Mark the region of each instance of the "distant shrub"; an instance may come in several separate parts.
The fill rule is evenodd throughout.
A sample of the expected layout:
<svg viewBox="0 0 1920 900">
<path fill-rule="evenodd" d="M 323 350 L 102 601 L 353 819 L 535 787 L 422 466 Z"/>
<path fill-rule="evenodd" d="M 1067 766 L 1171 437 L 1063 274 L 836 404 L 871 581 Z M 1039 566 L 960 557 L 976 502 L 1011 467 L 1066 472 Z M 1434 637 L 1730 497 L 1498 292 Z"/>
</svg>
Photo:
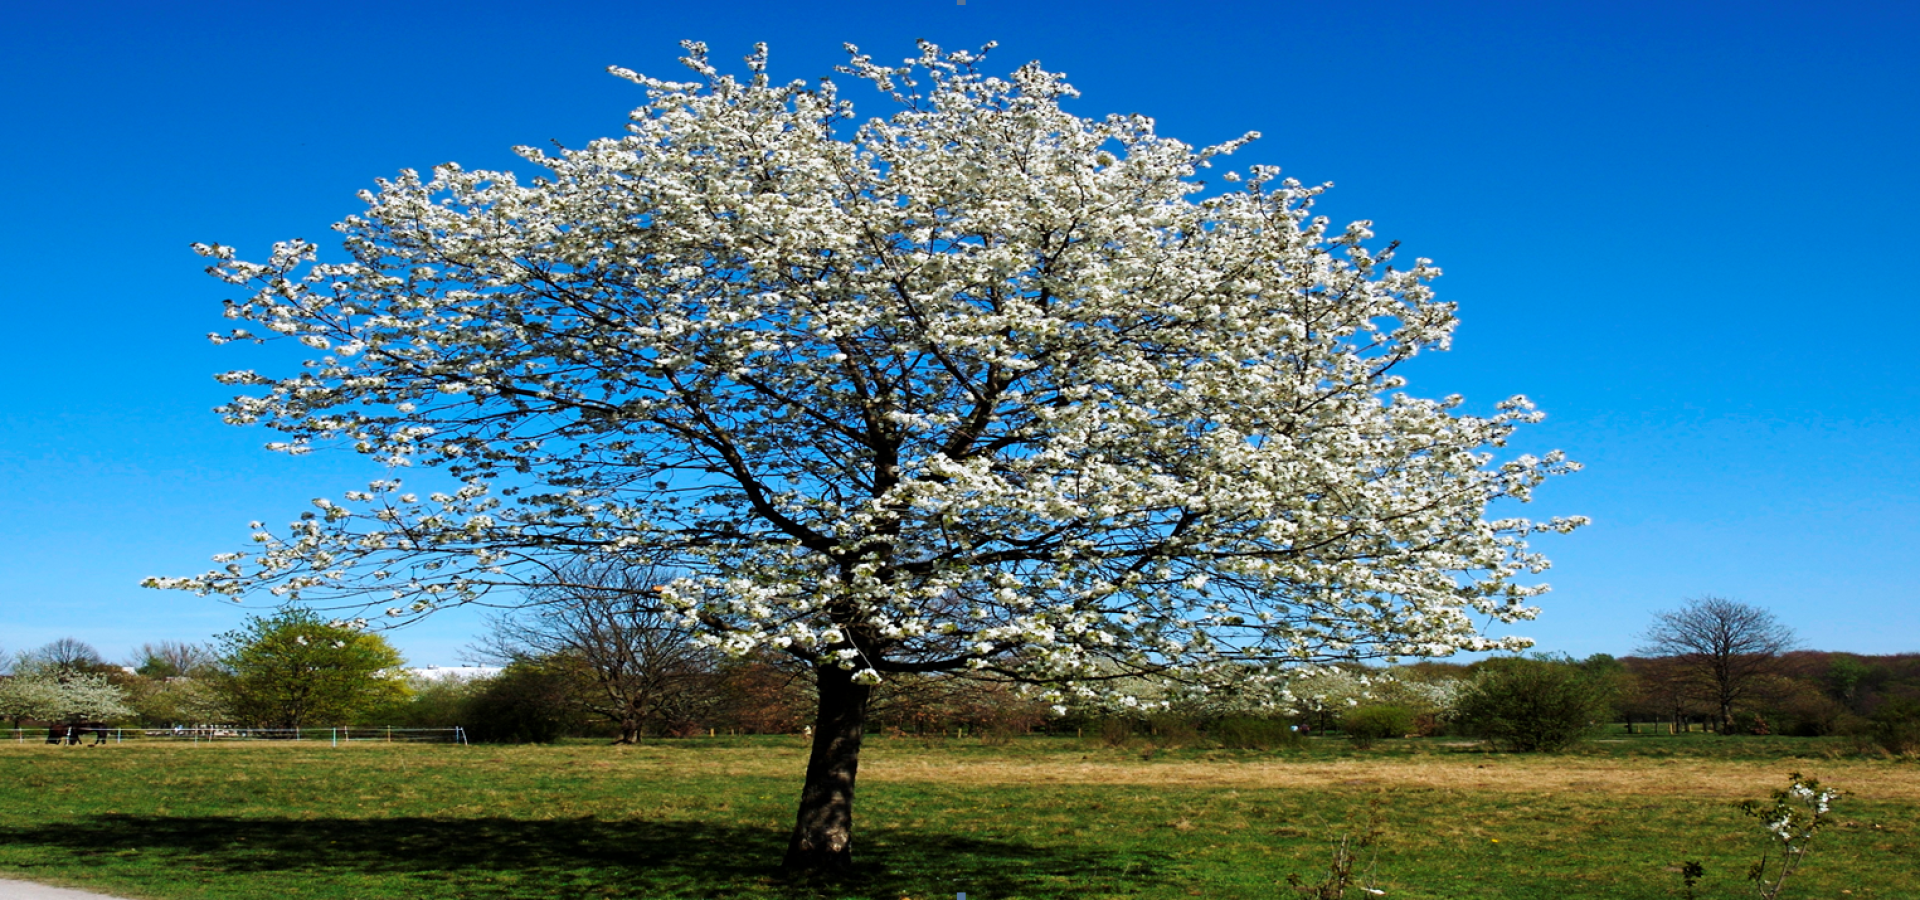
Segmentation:
<svg viewBox="0 0 1920 900">
<path fill-rule="evenodd" d="M 1386 705 L 1369 705 L 1352 709 L 1342 718 L 1341 725 L 1343 731 L 1356 747 L 1369 748 L 1378 740 L 1403 736 L 1413 729 L 1415 722 L 1415 714 L 1405 707 Z"/>
<path fill-rule="evenodd" d="M 1199 742 L 1201 738 L 1200 728 L 1194 719 L 1188 716 L 1176 714 L 1162 714 L 1149 717 L 1147 721 L 1147 729 L 1151 736 L 1153 745 L 1160 748 L 1175 748 L 1191 746 Z"/>
<path fill-rule="evenodd" d="M 1474 680 L 1463 690 L 1455 710 L 1456 720 L 1465 731 L 1487 739 L 1503 749 L 1521 752 L 1549 752 L 1563 749 L 1583 739 L 1608 708 L 1611 691 L 1608 683 L 1569 661 L 1552 658 L 1513 658 L 1492 659 L 1482 664 Z"/>
<path fill-rule="evenodd" d="M 1897 698 L 1883 703 L 1868 719 L 1867 730 L 1874 743 L 1887 752 L 1898 755 L 1920 752 L 1920 700 L 1909 698 Z"/>
<path fill-rule="evenodd" d="M 467 735 L 472 741 L 494 743 L 550 743 L 579 729 L 578 717 L 569 715 L 568 692 L 573 688 L 566 675 L 536 662 L 516 662 L 494 677 L 475 684 L 461 709 Z"/>
<path fill-rule="evenodd" d="M 410 692 L 407 696 L 390 700 L 360 713 L 355 724 L 364 725 L 386 725 L 416 728 L 444 728 L 462 725 L 471 699 L 485 684 L 484 680 L 415 678 L 410 680 Z"/>
<path fill-rule="evenodd" d="M 1213 720 L 1207 724 L 1206 731 L 1208 737 L 1225 749 L 1267 750 L 1298 746 L 1304 741 L 1291 723 L 1283 719 L 1251 716 L 1228 716 Z"/>
<path fill-rule="evenodd" d="M 1149 747 L 1163 749 L 1187 747 L 1200 742 L 1202 737 L 1198 723 L 1190 716 L 1171 713 L 1162 713 L 1136 717 L 1115 716 L 1102 718 L 1090 723 L 1102 742 L 1111 747 Z"/>
<path fill-rule="evenodd" d="M 1803 691 L 1778 703 L 1769 720 L 1777 720 L 1776 733 L 1798 737 L 1817 737 L 1840 733 L 1844 722 L 1850 714 L 1844 706 L 1832 699 L 1812 691 Z"/>
<path fill-rule="evenodd" d="M 1134 735 L 1136 731 L 1136 724 L 1134 720 L 1120 717 L 1110 717 L 1099 720 L 1097 731 L 1102 742 L 1109 746 L 1121 746 L 1128 742 Z"/>
<path fill-rule="evenodd" d="M 1818 737 L 1836 733 L 1839 722 L 1849 711 L 1846 707 L 1821 689 L 1818 683 L 1811 679 L 1780 675 L 1769 679 L 1759 693 L 1761 704 L 1759 709 L 1773 734 L 1800 737 Z"/>
</svg>

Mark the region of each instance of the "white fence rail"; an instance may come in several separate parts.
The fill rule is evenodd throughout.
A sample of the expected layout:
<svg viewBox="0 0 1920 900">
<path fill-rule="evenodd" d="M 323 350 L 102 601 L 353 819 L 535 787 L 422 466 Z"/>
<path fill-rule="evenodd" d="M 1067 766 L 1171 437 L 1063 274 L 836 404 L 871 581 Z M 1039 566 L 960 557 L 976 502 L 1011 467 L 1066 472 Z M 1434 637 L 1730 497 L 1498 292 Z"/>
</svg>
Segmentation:
<svg viewBox="0 0 1920 900">
<path fill-rule="evenodd" d="M 465 746 L 468 742 L 463 727 L 439 728 L 412 728 L 368 726 L 285 729 L 208 726 L 161 728 L 115 727 L 69 731 L 61 726 L 50 728 L 15 728 L 0 732 L 8 735 L 13 743 L 82 744 L 92 745 L 155 741 L 200 743 L 204 742 L 319 741 L 334 746 L 351 743 L 383 742 L 390 743 L 451 743 Z"/>
</svg>

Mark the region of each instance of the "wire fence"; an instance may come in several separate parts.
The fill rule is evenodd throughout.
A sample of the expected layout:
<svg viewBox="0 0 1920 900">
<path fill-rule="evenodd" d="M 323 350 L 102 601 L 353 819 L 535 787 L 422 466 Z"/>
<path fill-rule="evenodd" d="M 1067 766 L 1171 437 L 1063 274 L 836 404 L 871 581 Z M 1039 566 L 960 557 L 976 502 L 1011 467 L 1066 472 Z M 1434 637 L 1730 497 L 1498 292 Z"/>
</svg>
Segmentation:
<svg viewBox="0 0 1920 900">
<path fill-rule="evenodd" d="M 437 728 L 411 728 L 376 726 L 301 728 L 245 728 L 222 726 L 203 726 L 163 728 L 109 727 L 71 728 L 57 726 L 50 728 L 11 728 L 11 742 L 74 745 L 121 744 L 131 742 L 215 743 L 220 742 L 322 742 L 334 747 L 352 743 L 450 743 L 464 746 L 469 743 L 463 727 Z"/>
</svg>

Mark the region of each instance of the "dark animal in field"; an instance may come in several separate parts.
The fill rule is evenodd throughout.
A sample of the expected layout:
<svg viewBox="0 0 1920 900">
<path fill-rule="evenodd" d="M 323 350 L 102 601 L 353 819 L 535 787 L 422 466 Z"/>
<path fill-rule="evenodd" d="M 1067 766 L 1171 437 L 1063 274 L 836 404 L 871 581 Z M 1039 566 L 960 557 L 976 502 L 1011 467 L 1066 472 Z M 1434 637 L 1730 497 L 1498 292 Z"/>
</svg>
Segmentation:
<svg viewBox="0 0 1920 900">
<path fill-rule="evenodd" d="M 107 743 L 107 736 L 111 729 L 107 724 L 95 722 L 73 722 L 49 726 L 46 743 L 53 744 L 79 745 L 87 734 L 95 736 L 94 745 Z"/>
</svg>

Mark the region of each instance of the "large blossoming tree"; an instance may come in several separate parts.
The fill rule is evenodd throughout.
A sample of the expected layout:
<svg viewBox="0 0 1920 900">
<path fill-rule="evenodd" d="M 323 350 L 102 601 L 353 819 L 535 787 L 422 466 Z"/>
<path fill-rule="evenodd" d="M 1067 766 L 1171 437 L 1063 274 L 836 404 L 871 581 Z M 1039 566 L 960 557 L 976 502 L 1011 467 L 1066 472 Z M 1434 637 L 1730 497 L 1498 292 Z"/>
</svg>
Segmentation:
<svg viewBox="0 0 1920 900">
<path fill-rule="evenodd" d="M 0 679 L 0 718 L 14 719 L 17 728 L 22 720 L 31 719 L 47 722 L 99 722 L 119 720 L 133 715 L 134 711 L 128 704 L 128 690 L 112 683 L 105 673 L 61 669 L 50 665 L 35 665 L 17 669 L 10 678 Z"/>
<path fill-rule="evenodd" d="M 314 350 L 304 372 L 223 376 L 258 389 L 223 408 L 228 421 L 280 429 L 286 453 L 344 443 L 396 466 L 437 465 L 463 486 L 421 499 L 388 480 L 317 505 L 283 533 L 256 528 L 258 547 L 201 576 L 150 583 L 238 597 L 265 587 L 292 601 L 366 603 L 400 619 L 563 577 L 577 559 L 646 561 L 683 574 L 650 590 L 722 650 L 787 652 L 812 667 L 820 697 L 812 753 L 785 864 L 792 870 L 837 871 L 851 864 L 852 796 L 869 690 L 896 673 L 977 672 L 1044 686 L 1063 702 L 1154 677 L 1204 691 L 1315 662 L 1522 646 L 1481 636 L 1478 623 L 1529 618 L 1539 586 L 1515 581 L 1546 566 L 1526 537 L 1579 523 L 1488 517 L 1488 507 L 1575 467 L 1558 454 L 1495 456 L 1517 424 L 1538 418 L 1522 397 L 1486 417 L 1399 392 L 1401 362 L 1449 344 L 1454 307 L 1433 297 L 1429 260 L 1400 265 L 1362 221 L 1337 229 L 1310 211 L 1319 191 L 1256 166 L 1209 195 L 1195 176 L 1255 135 L 1204 150 L 1159 135 L 1142 115 L 1084 119 L 1060 109 L 1072 88 L 1036 65 L 988 78 L 977 55 L 929 46 L 898 68 L 856 54 L 842 71 L 877 86 L 892 114 L 859 122 L 831 83 L 772 83 L 761 48 L 745 82 L 720 73 L 689 43 L 690 84 L 613 71 L 648 90 L 625 135 L 566 150 L 520 149 L 542 178 L 441 165 L 428 178 L 410 171 L 362 195 L 368 210 L 337 225 L 349 259 L 318 263 L 314 243 L 284 242 L 261 264 L 206 245 L 216 275 L 250 292 L 226 307 L 245 326 L 215 340 L 293 338 Z"/>
</svg>

